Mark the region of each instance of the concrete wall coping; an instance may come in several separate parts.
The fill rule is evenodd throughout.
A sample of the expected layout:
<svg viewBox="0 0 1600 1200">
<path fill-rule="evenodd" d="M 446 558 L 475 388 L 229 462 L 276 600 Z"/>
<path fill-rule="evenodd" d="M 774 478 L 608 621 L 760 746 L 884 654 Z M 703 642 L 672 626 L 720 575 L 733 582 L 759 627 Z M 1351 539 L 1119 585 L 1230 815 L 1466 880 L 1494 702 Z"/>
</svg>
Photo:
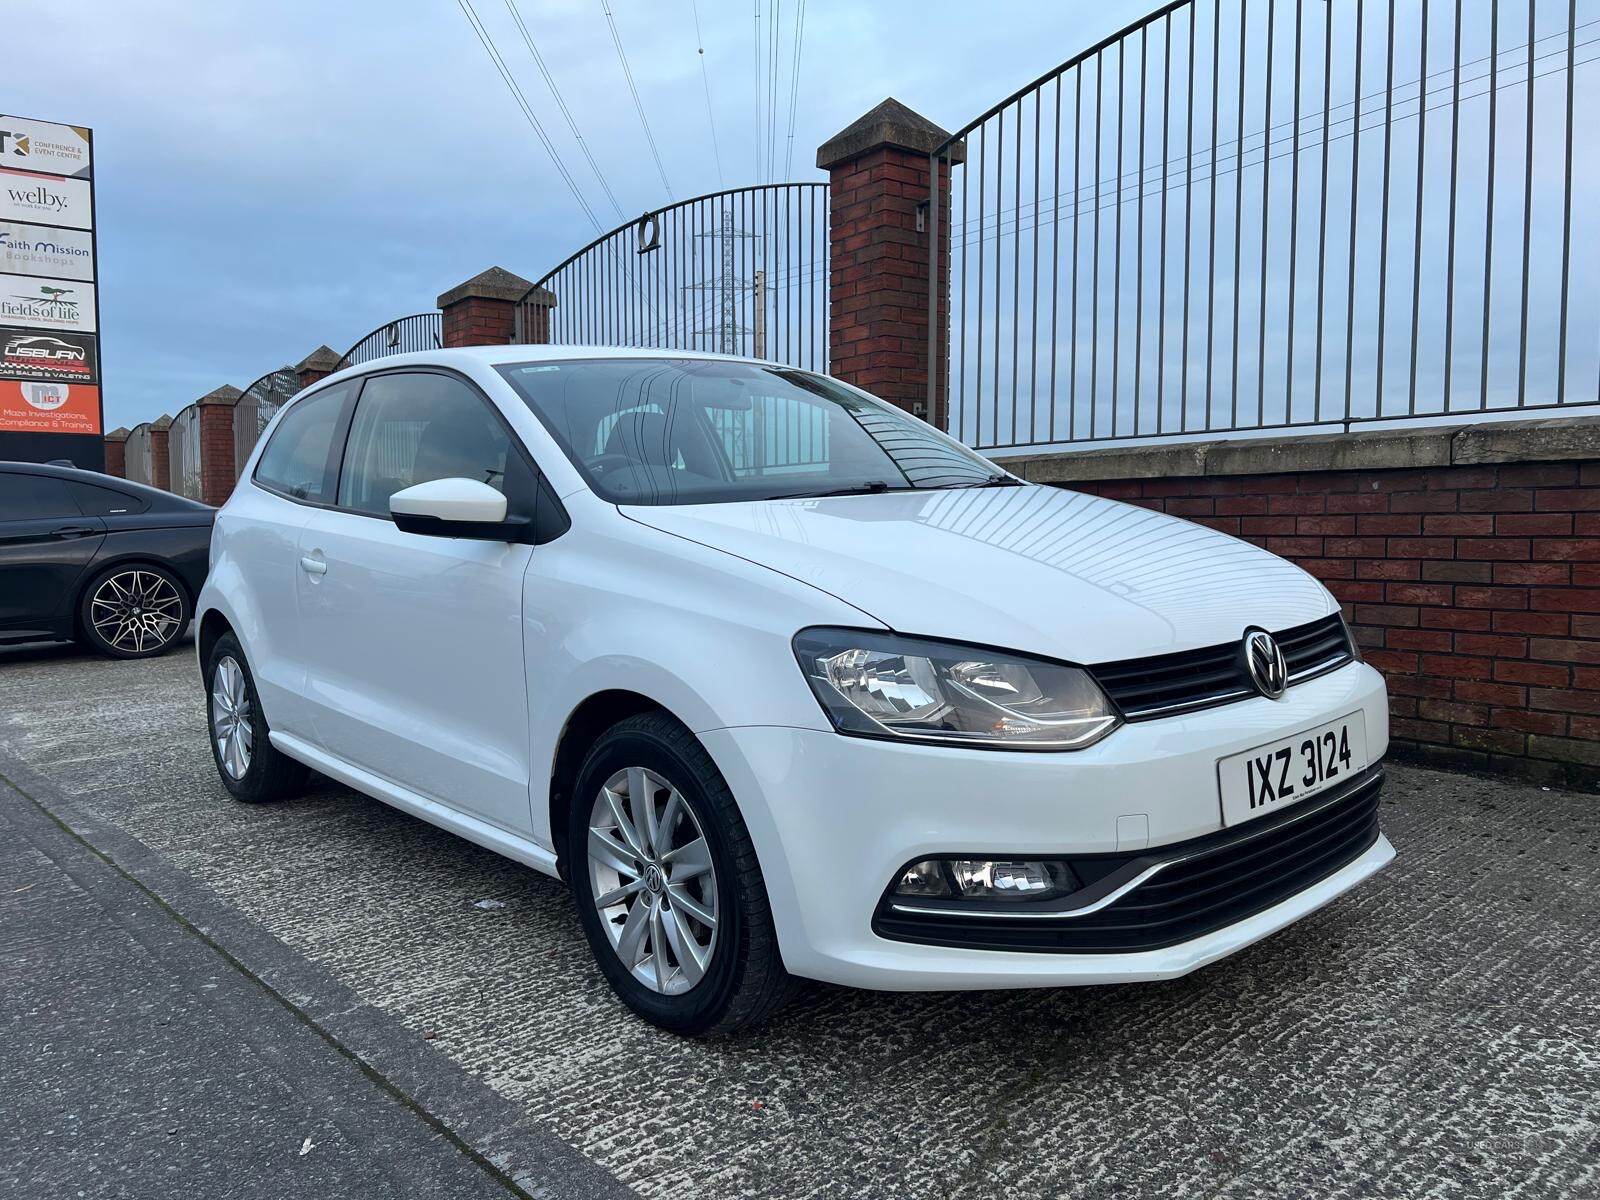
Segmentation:
<svg viewBox="0 0 1600 1200">
<path fill-rule="evenodd" d="M 1372 471 L 1539 461 L 1600 460 L 1600 417 L 1558 418 L 1275 438 L 1245 438 L 1155 446 L 1137 446 L 1081 451 L 1061 451 L 996 458 L 1001 465 L 1030 481 L 1043 483 L 1194 476 L 1260 475 L 1353 470 Z"/>
<path fill-rule="evenodd" d="M 437 307 L 443 309 L 467 299 L 487 299 L 510 302 L 520 301 L 533 285 L 528 281 L 496 265 L 438 296 Z"/>
<path fill-rule="evenodd" d="M 340 356 L 325 344 L 319 346 L 292 368 L 284 368 L 298 374 L 313 371 L 331 373 L 338 368 Z"/>
<path fill-rule="evenodd" d="M 816 163 L 819 169 L 827 170 L 880 148 L 893 147 L 927 155 L 944 143 L 950 135 L 945 130 L 891 97 L 886 99 L 818 147 Z M 964 144 L 958 143 L 949 151 L 952 162 L 964 162 Z"/>
<path fill-rule="evenodd" d="M 201 406 L 235 406 L 243 396 L 243 392 L 231 385 L 224 384 L 198 399 L 195 404 Z"/>
</svg>

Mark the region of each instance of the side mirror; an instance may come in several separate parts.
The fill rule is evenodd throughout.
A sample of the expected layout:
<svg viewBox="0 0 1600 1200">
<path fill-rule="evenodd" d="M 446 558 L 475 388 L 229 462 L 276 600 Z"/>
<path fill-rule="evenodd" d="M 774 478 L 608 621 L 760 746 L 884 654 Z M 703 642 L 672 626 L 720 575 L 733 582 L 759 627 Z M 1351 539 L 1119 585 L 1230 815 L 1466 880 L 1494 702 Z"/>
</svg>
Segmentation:
<svg viewBox="0 0 1600 1200">
<path fill-rule="evenodd" d="M 483 482 L 458 477 L 438 479 L 414 485 L 397 492 L 389 498 L 391 518 L 401 531 L 423 535 L 509 542 L 522 540 L 528 523 L 518 520 L 508 522 L 506 496 Z"/>
</svg>

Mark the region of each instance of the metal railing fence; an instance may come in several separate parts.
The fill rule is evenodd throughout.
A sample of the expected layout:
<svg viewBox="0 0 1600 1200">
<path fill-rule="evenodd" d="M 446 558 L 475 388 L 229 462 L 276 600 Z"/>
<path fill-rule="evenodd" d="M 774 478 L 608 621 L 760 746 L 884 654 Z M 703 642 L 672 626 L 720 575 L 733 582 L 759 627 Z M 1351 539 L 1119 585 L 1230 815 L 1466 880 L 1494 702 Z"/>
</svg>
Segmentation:
<svg viewBox="0 0 1600 1200">
<path fill-rule="evenodd" d="M 203 500 L 200 424 L 200 406 L 191 404 L 180 411 L 173 419 L 168 432 L 169 474 L 169 490 L 181 496 L 196 500 Z"/>
<path fill-rule="evenodd" d="M 442 344 L 442 314 L 437 311 L 419 313 L 399 318 L 377 328 L 356 342 L 339 360 L 336 369 L 340 369 L 394 354 L 441 348 Z"/>
<path fill-rule="evenodd" d="M 1600 402 L 1600 299 L 1592 247 L 1600 242 L 1600 206 L 1583 203 L 1600 181 L 1600 155 L 1574 152 L 1574 128 L 1592 130 L 1600 109 L 1595 70 L 1600 23 L 1597 0 L 1433 0 L 1391 5 L 1378 0 L 1177 0 L 1068 61 L 957 131 L 929 160 L 952 172 L 948 200 L 932 191 L 931 264 L 949 249 L 950 363 L 948 378 L 930 380 L 930 412 L 948 399 L 951 431 L 976 447 L 997 449 L 1564 408 Z"/>
<path fill-rule="evenodd" d="M 154 484 L 151 455 L 150 423 L 144 422 L 132 428 L 125 443 L 125 476 L 129 481 L 150 485 Z"/>
<path fill-rule="evenodd" d="M 233 409 L 234 469 L 237 478 L 267 425 L 280 407 L 300 389 L 299 378 L 290 367 L 284 366 L 259 378 L 246 388 Z"/>
<path fill-rule="evenodd" d="M 547 319 L 550 343 L 686 349 L 749 356 L 825 371 L 828 335 L 828 184 L 788 183 L 733 189 L 678 202 L 600 236 L 540 279 L 523 301 L 521 327 L 528 331 Z"/>
</svg>

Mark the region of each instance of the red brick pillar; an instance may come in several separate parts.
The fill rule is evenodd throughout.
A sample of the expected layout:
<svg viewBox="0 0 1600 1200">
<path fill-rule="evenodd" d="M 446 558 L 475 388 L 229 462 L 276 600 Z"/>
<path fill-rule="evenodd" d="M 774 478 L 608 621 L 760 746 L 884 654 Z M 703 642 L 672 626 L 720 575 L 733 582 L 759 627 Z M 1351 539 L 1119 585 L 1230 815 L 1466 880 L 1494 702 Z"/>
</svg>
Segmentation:
<svg viewBox="0 0 1600 1200">
<path fill-rule="evenodd" d="M 517 306 L 532 287 L 531 283 L 499 267 L 491 268 L 440 295 L 436 301 L 442 314 L 442 341 L 445 348 L 485 345 L 505 345 L 517 342 Z"/>
<path fill-rule="evenodd" d="M 303 389 L 333 373 L 337 368 L 341 357 L 326 345 L 321 345 L 303 359 L 292 369 L 299 379 L 300 387 Z"/>
<path fill-rule="evenodd" d="M 124 427 L 119 427 L 104 436 L 105 474 L 120 478 L 126 478 L 126 442 L 130 432 Z"/>
<path fill-rule="evenodd" d="M 230 495 L 236 481 L 234 421 L 235 407 L 244 393 L 230 385 L 223 385 L 198 400 L 199 417 L 201 498 L 205 503 L 220 507 Z"/>
<path fill-rule="evenodd" d="M 172 421 L 171 415 L 165 414 L 150 424 L 149 431 L 151 468 L 150 475 L 150 484 L 163 490 L 171 490 L 170 479 L 169 432 Z"/>
<path fill-rule="evenodd" d="M 939 302 L 934 356 L 929 360 L 930 153 L 947 141 L 946 132 L 891 98 L 886 100 L 818 148 L 817 165 L 830 173 L 830 267 L 829 372 L 943 428 L 946 419 L 942 384 L 937 412 L 928 412 L 930 369 L 942 379 L 948 355 L 949 169 L 944 155 L 940 157 L 940 194 L 938 202 Z M 948 152 L 950 161 L 962 162 L 965 153 L 959 143 Z"/>
</svg>

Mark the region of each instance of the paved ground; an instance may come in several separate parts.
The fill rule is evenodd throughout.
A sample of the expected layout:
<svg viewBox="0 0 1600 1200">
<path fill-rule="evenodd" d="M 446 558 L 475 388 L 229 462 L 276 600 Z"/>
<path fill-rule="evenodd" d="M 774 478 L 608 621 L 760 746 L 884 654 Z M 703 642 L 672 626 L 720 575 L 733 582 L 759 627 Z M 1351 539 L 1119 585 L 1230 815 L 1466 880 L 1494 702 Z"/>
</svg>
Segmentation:
<svg viewBox="0 0 1600 1200">
<path fill-rule="evenodd" d="M 0 1137 L 0 1177 L 31 1195 L 196 1196 L 299 1195 L 325 1197 L 506 1197 L 503 1182 L 390 1091 L 381 1087 L 190 928 L 19 793 L 0 784 L 0 1032 L 0 1094 L 8 1098 Z"/>
<path fill-rule="evenodd" d="M 1123 988 L 982 995 L 886 996 L 820 988 L 764 1033 L 712 1044 L 676 1040 L 622 1014 L 591 966 L 566 893 L 558 885 L 339 787 L 267 809 L 232 804 L 212 775 L 192 657 L 182 652 L 153 663 L 111 663 L 64 651 L 0 652 L 0 753 L 52 782 L 83 820 L 146 851 L 176 889 L 189 877 L 451 1065 L 644 1195 L 928 1196 L 1002 1193 L 1009 1196 L 1595 1196 L 1600 1184 L 1600 798 L 1396 767 L 1383 820 L 1401 855 L 1391 871 L 1297 926 L 1183 981 Z M 446 1124 L 469 1118 L 459 1099 Z"/>
</svg>

